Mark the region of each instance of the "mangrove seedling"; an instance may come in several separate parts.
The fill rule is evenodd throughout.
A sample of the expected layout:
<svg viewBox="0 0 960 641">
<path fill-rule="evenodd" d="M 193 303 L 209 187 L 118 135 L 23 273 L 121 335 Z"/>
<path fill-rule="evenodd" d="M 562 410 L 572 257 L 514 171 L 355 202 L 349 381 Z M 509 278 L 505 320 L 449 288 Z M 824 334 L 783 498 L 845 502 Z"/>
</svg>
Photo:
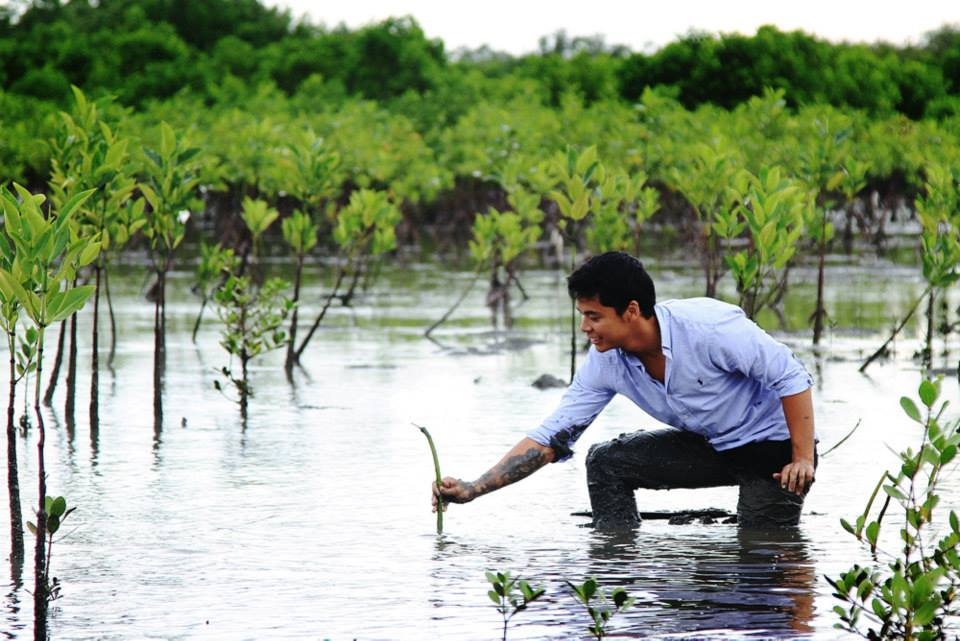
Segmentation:
<svg viewBox="0 0 960 641">
<path fill-rule="evenodd" d="M 629 597 L 625 589 L 618 587 L 609 592 L 599 588 L 597 581 L 593 578 L 588 578 L 584 583 L 579 585 L 566 581 L 577 601 L 584 606 L 591 618 L 592 623 L 588 628 L 592 636 L 598 640 L 604 638 L 607 634 L 607 625 L 614 614 L 625 611 L 632 606 L 634 599 Z"/>
<path fill-rule="evenodd" d="M 870 548 L 872 558 L 886 557 L 888 561 L 869 568 L 854 563 L 851 569 L 827 580 L 834 589 L 833 596 L 842 602 L 833 609 L 841 621 L 834 626 L 872 640 L 899 639 L 910 641 L 947 639 L 950 622 L 960 613 L 956 600 L 960 586 L 960 519 L 954 509 L 949 512 L 947 521 L 934 526 L 934 510 L 940 502 L 939 488 L 944 473 L 955 459 L 960 445 L 960 421 L 943 419 L 946 402 L 938 404 L 940 381 L 922 380 L 918 392 L 923 410 L 909 397 L 902 397 L 900 403 L 907 416 L 922 427 L 918 451 L 909 448 L 899 453 L 900 470 L 884 472 L 863 510 L 853 523 L 841 519 L 842 527 Z M 882 525 L 897 514 L 902 518 L 898 535 L 890 538 L 893 549 L 883 550 L 880 537 Z M 874 517 L 874 503 L 882 491 L 885 496 L 883 504 Z"/>
<path fill-rule="evenodd" d="M 527 581 L 511 575 L 509 571 L 499 572 L 486 571 L 486 577 L 492 587 L 488 592 L 489 598 L 497 607 L 503 618 L 503 641 L 507 640 L 507 630 L 509 622 L 517 613 L 526 609 L 528 605 L 541 597 L 546 592 L 543 588 L 531 587 Z"/>
<path fill-rule="evenodd" d="M 431 451 L 434 466 L 435 476 L 435 482 L 438 488 L 441 487 L 442 479 L 437 451 L 432 437 L 426 427 L 421 426 L 414 423 L 413 425 L 419 429 L 423 433 L 427 440 Z M 443 534 L 443 509 L 442 502 L 439 502 L 437 509 L 437 534 Z"/>
<path fill-rule="evenodd" d="M 220 345 L 232 356 L 239 359 L 242 370 L 238 378 L 227 366 L 221 370 L 237 391 L 242 417 L 246 417 L 248 400 L 253 394 L 249 383 L 248 364 L 254 358 L 268 351 L 279 348 L 285 344 L 286 336 L 281 327 L 294 304 L 282 294 L 289 285 L 285 280 L 277 278 L 268 279 L 259 289 L 255 288 L 248 276 L 231 275 L 215 295 L 218 315 L 223 323 Z M 222 391 L 218 382 L 214 385 Z"/>
<path fill-rule="evenodd" d="M 44 500 L 46 515 L 46 527 L 47 549 L 43 574 L 44 584 L 44 596 L 47 601 L 51 601 L 60 597 L 60 583 L 57 578 L 50 576 L 50 568 L 54 536 L 68 516 L 74 511 L 76 507 L 67 508 L 67 503 L 64 497 L 60 496 L 56 497 L 46 496 Z M 36 536 L 38 531 L 36 524 L 27 521 L 27 528 Z"/>
</svg>

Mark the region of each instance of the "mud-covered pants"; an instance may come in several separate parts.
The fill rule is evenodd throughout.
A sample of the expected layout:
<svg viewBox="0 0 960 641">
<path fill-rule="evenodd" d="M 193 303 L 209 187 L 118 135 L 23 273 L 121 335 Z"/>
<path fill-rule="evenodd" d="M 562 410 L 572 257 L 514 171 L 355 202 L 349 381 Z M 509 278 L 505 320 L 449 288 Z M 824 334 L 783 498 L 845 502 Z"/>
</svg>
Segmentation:
<svg viewBox="0 0 960 641">
<path fill-rule="evenodd" d="M 634 493 L 636 489 L 678 489 L 738 485 L 740 490 L 737 508 L 738 524 L 748 527 L 780 527 L 798 525 L 804 498 L 782 488 L 771 476 L 792 460 L 791 441 L 762 441 L 721 452 L 716 451 L 699 435 L 677 429 L 669 428 L 624 434 L 615 439 L 592 446 L 586 460 L 588 486 L 595 526 L 599 528 L 621 528 L 635 526 L 640 522 Z"/>
</svg>

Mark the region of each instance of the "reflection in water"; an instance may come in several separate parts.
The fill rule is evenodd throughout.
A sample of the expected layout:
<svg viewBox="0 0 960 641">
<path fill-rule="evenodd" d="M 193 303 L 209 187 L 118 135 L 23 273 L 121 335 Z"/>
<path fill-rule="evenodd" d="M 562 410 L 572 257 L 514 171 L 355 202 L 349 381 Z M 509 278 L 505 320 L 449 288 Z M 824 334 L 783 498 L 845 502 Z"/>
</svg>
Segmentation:
<svg viewBox="0 0 960 641">
<path fill-rule="evenodd" d="M 754 635 L 784 637 L 812 633 L 816 573 L 805 538 L 797 531 L 762 531 L 734 528 L 718 528 L 716 535 L 708 530 L 700 530 L 695 539 L 657 536 L 657 542 L 641 535 L 593 532 L 589 544 L 592 570 L 608 588 L 624 587 L 637 601 L 618 629 L 655 636 L 708 631 L 719 633 L 736 631 L 737 636 Z M 655 556 L 646 548 L 650 544 L 658 546 Z"/>
</svg>

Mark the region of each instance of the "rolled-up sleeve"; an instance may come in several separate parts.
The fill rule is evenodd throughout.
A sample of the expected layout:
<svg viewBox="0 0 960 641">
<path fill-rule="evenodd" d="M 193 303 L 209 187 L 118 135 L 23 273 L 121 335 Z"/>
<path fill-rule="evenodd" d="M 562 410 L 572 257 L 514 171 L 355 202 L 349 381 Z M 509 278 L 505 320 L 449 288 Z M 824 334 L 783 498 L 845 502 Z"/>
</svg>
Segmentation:
<svg viewBox="0 0 960 641">
<path fill-rule="evenodd" d="M 716 340 L 710 341 L 710 358 L 714 365 L 727 371 L 740 373 L 759 382 L 776 393 L 781 398 L 803 392 L 813 386 L 813 378 L 788 347 L 774 339 L 741 312 L 731 315 L 716 327 Z"/>
<path fill-rule="evenodd" d="M 573 382 L 564 394 L 558 406 L 553 413 L 544 420 L 539 427 L 529 432 L 527 436 L 539 444 L 551 447 L 555 453 L 554 462 L 566 460 L 572 456 L 572 446 L 610 401 L 615 392 L 604 380 L 602 363 L 598 354 L 591 348 L 586 359 L 577 372 Z"/>
</svg>

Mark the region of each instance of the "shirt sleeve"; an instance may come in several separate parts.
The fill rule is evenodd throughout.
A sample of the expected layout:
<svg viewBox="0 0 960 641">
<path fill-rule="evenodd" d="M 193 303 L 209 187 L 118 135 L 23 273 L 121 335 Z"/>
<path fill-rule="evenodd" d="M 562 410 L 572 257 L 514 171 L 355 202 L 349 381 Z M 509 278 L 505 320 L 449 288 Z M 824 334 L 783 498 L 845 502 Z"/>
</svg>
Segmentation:
<svg viewBox="0 0 960 641">
<path fill-rule="evenodd" d="M 552 414 L 545 419 L 539 427 L 528 433 L 528 437 L 542 445 L 551 447 L 555 453 L 554 462 L 560 462 L 571 458 L 573 445 L 609 402 L 615 393 L 614 389 L 604 381 L 604 365 L 595 350 L 591 347 L 586 359 L 577 372 L 572 383 L 563 396 L 559 405 Z"/>
<path fill-rule="evenodd" d="M 759 382 L 776 393 L 781 398 L 802 392 L 812 387 L 813 379 L 799 360 L 787 346 L 776 340 L 747 317 L 740 309 L 717 325 L 715 334 L 708 348 L 711 361 L 718 367 L 727 371 L 738 372 Z"/>
</svg>

